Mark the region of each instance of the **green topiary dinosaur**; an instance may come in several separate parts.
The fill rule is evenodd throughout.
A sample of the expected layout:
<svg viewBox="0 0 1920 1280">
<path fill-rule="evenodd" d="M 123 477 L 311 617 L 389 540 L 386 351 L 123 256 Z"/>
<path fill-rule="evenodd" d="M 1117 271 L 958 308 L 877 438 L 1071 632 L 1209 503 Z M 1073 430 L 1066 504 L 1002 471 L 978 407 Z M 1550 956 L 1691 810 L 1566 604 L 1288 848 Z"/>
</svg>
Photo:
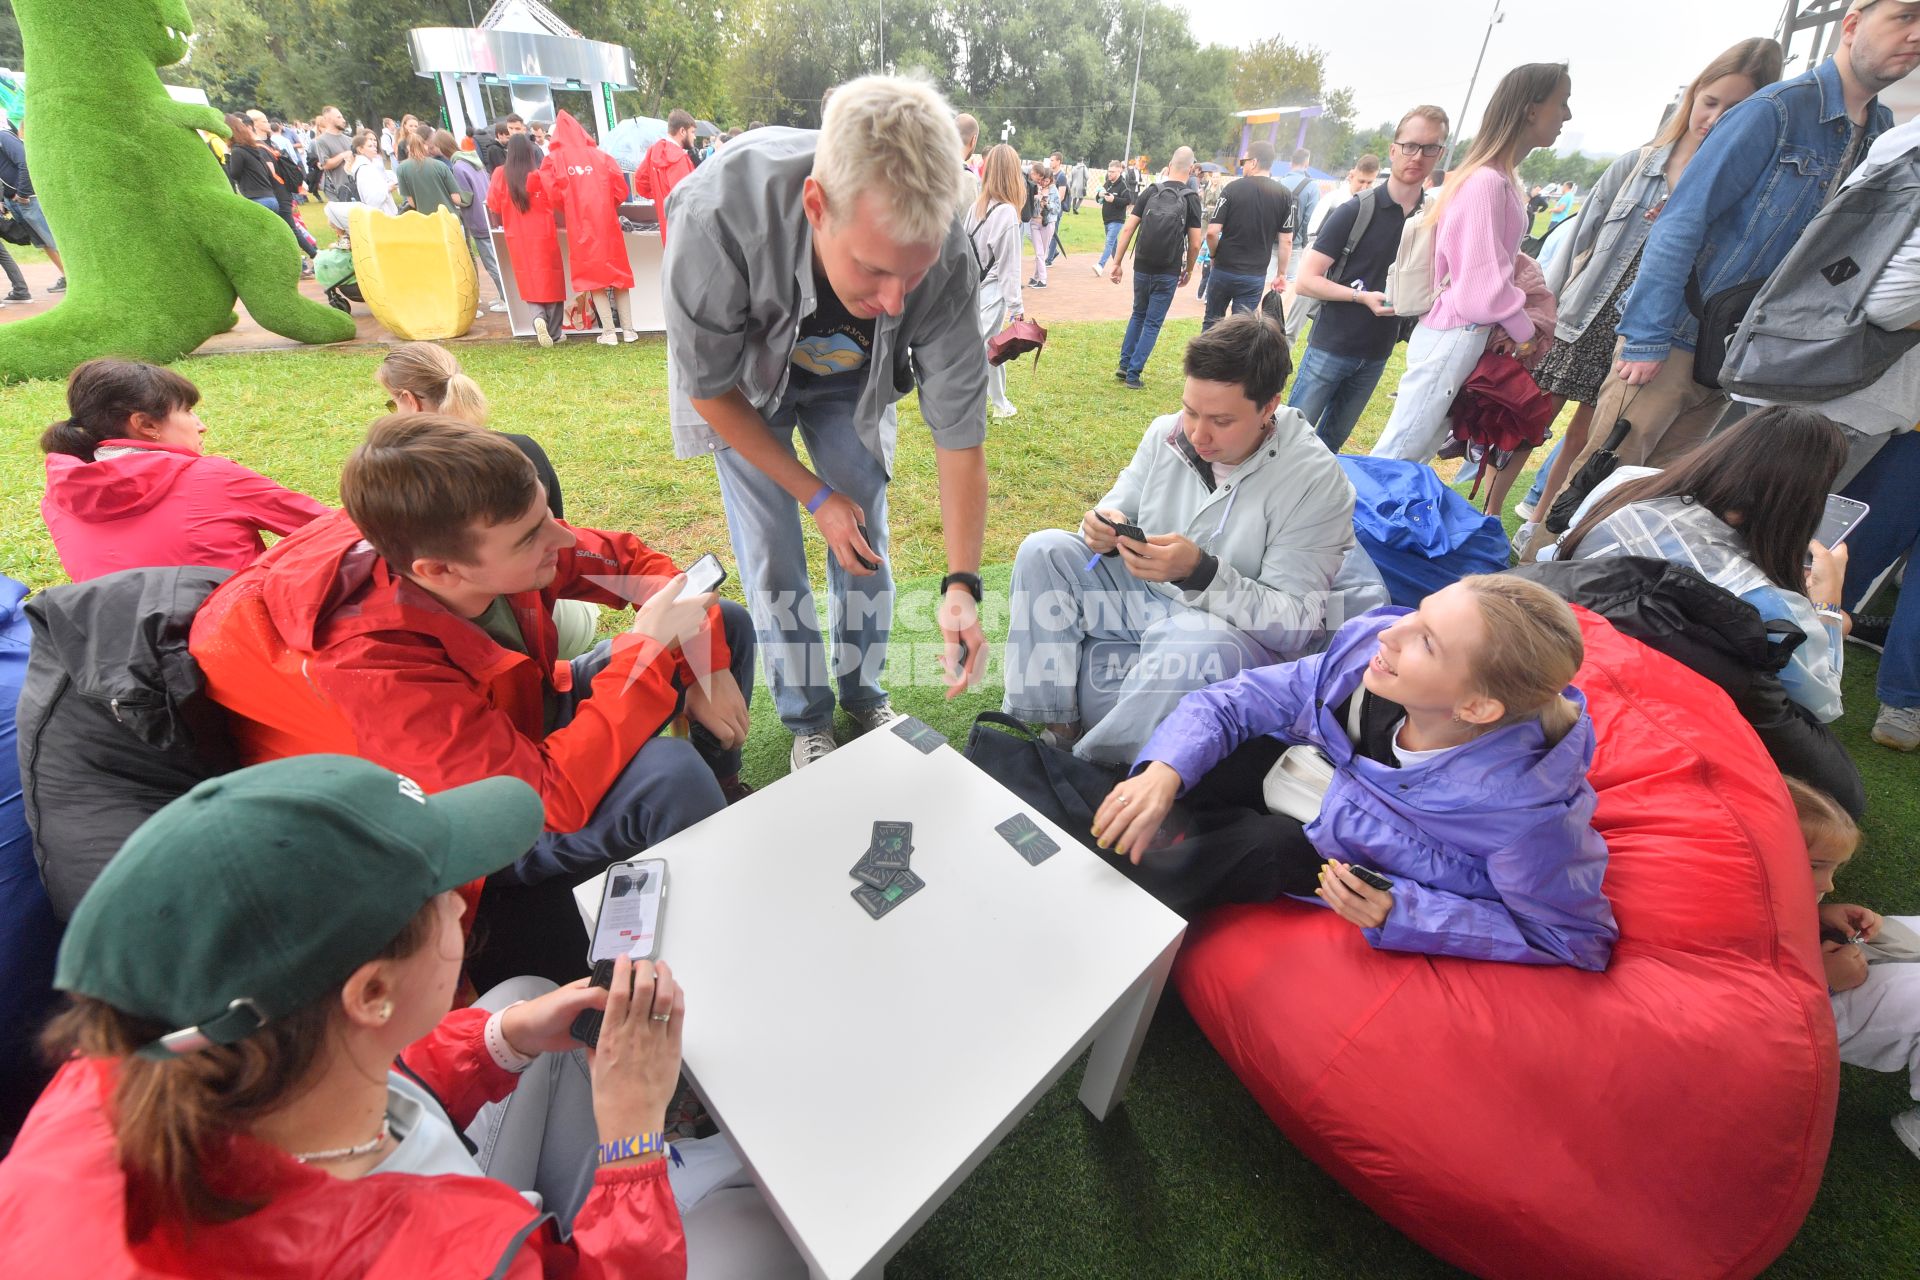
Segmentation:
<svg viewBox="0 0 1920 1280">
<path fill-rule="evenodd" d="M 274 332 L 304 342 L 338 342 L 355 336 L 352 318 L 298 293 L 300 250 L 277 214 L 236 195 L 197 128 L 226 137 L 224 118 L 210 107 L 174 102 L 156 72 L 185 58 L 191 23 L 184 0 L 12 0 L 26 52 L 28 158 L 34 183 L 59 242 L 70 286 L 64 300 L 47 314 L 0 326 L 0 381 L 63 377 L 85 359 L 109 354 L 168 363 L 238 323 L 232 306 L 238 296 L 255 320 Z"/>
</svg>

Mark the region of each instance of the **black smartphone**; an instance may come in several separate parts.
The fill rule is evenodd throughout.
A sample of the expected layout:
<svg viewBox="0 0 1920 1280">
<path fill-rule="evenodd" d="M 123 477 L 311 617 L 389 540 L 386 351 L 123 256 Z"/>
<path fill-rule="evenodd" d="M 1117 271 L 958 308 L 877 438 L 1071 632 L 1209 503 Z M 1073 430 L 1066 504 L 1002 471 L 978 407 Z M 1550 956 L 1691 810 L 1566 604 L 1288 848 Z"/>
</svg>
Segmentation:
<svg viewBox="0 0 1920 1280">
<path fill-rule="evenodd" d="M 684 597 L 714 592 L 725 582 L 727 575 L 725 568 L 713 553 L 705 554 L 685 571 L 686 581 L 680 595 Z"/>
<path fill-rule="evenodd" d="M 863 567 L 870 571 L 878 571 L 881 566 L 879 562 L 870 560 L 856 551 L 855 558 Z M 857 523 L 856 528 L 860 538 L 871 547 L 871 543 L 866 526 Z"/>
<path fill-rule="evenodd" d="M 1095 512 L 1096 516 L 1111 529 L 1113 530 L 1117 537 L 1125 537 L 1144 544 L 1147 540 L 1147 536 L 1137 525 L 1123 522 L 1115 522 L 1099 512 Z"/>
<path fill-rule="evenodd" d="M 1357 865 L 1349 864 L 1348 868 L 1354 876 L 1373 889 L 1383 892 L 1391 892 L 1393 887 L 1389 880 L 1368 868 Z"/>
<path fill-rule="evenodd" d="M 590 1048 L 597 1048 L 597 1041 L 605 1017 L 600 1009 L 589 1009 L 580 1013 L 570 1025 L 569 1032 L 574 1039 Z M 615 961 L 611 958 L 594 963 L 589 986 L 610 990 Z"/>
</svg>

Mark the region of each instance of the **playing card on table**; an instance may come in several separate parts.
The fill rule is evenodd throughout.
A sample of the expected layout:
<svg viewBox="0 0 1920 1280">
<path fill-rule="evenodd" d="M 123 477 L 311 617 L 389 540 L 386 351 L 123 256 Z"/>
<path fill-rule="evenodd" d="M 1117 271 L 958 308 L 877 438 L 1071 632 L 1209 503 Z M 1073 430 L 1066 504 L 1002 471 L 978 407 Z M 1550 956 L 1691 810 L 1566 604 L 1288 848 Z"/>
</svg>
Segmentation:
<svg viewBox="0 0 1920 1280">
<path fill-rule="evenodd" d="M 909 869 L 895 872 L 891 881 L 883 889 L 863 884 L 852 891 L 852 895 L 873 918 L 879 919 L 925 886 L 925 882 Z"/>
<path fill-rule="evenodd" d="M 1032 865 L 1037 866 L 1059 850 L 1059 846 L 1045 832 L 1041 830 L 1029 815 L 1022 813 L 1010 818 L 996 826 L 995 830 Z"/>
<path fill-rule="evenodd" d="M 899 719 L 892 725 L 892 731 L 924 754 L 929 754 L 948 741 L 935 729 L 915 717 L 907 716 Z"/>
<path fill-rule="evenodd" d="M 850 870 L 851 875 L 865 884 L 877 888 L 885 887 L 898 872 L 899 868 L 886 868 L 878 866 L 874 861 L 876 853 L 870 848 Z"/>
<path fill-rule="evenodd" d="M 911 863 L 913 824 L 906 822 L 877 821 L 873 824 L 872 837 L 867 857 L 875 867 L 890 870 L 905 870 Z"/>
</svg>

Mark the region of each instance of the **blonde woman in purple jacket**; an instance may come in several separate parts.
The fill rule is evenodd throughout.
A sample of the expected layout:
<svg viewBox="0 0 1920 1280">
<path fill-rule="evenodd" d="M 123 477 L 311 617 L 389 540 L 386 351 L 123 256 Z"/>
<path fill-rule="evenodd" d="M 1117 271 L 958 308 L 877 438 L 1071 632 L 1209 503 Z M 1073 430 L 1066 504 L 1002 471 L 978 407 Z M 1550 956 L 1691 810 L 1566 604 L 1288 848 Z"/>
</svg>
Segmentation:
<svg viewBox="0 0 1920 1280">
<path fill-rule="evenodd" d="M 1518 164 L 1534 149 L 1552 145 L 1571 116 L 1571 82 L 1565 64 L 1528 64 L 1508 72 L 1494 92 L 1471 150 L 1449 177 L 1431 216 L 1435 223 L 1433 277 L 1439 292 L 1409 341 L 1406 364 L 1390 419 L 1372 455 L 1426 462 L 1441 447 L 1453 399 L 1487 349 L 1525 354 L 1532 350 L 1536 328 L 1524 311 L 1526 295 L 1514 282 L 1515 261 L 1527 229 L 1525 197 L 1516 174 Z"/>
</svg>

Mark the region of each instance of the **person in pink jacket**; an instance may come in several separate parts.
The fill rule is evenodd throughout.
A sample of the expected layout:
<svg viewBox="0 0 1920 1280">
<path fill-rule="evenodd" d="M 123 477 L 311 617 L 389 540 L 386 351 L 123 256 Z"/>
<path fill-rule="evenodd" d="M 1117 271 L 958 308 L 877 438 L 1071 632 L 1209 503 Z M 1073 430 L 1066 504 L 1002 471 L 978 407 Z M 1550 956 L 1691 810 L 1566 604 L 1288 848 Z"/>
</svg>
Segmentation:
<svg viewBox="0 0 1920 1280">
<path fill-rule="evenodd" d="M 1496 88 L 1466 159 L 1450 173 L 1434 210 L 1433 277 L 1439 292 L 1408 343 L 1406 363 L 1390 419 L 1372 455 L 1425 462 L 1435 454 L 1445 437 L 1452 401 L 1486 350 L 1507 351 L 1525 358 L 1532 354 L 1536 327 L 1526 312 L 1526 295 L 1515 282 L 1515 260 L 1527 228 L 1525 200 L 1515 171 L 1531 150 L 1552 145 L 1571 116 L 1571 81 L 1564 63 L 1527 64 L 1510 71 Z"/>
<path fill-rule="evenodd" d="M 75 368 L 68 381 L 69 418 L 49 426 L 39 440 L 46 457 L 46 490 L 40 507 L 63 567 L 75 582 L 130 568 L 191 565 L 240 570 L 263 552 L 262 530 L 286 535 L 329 511 L 327 507 L 235 462 L 201 451 L 206 428 L 194 411 L 201 395 L 190 381 L 167 369 L 135 361 L 96 358 Z"/>
</svg>

